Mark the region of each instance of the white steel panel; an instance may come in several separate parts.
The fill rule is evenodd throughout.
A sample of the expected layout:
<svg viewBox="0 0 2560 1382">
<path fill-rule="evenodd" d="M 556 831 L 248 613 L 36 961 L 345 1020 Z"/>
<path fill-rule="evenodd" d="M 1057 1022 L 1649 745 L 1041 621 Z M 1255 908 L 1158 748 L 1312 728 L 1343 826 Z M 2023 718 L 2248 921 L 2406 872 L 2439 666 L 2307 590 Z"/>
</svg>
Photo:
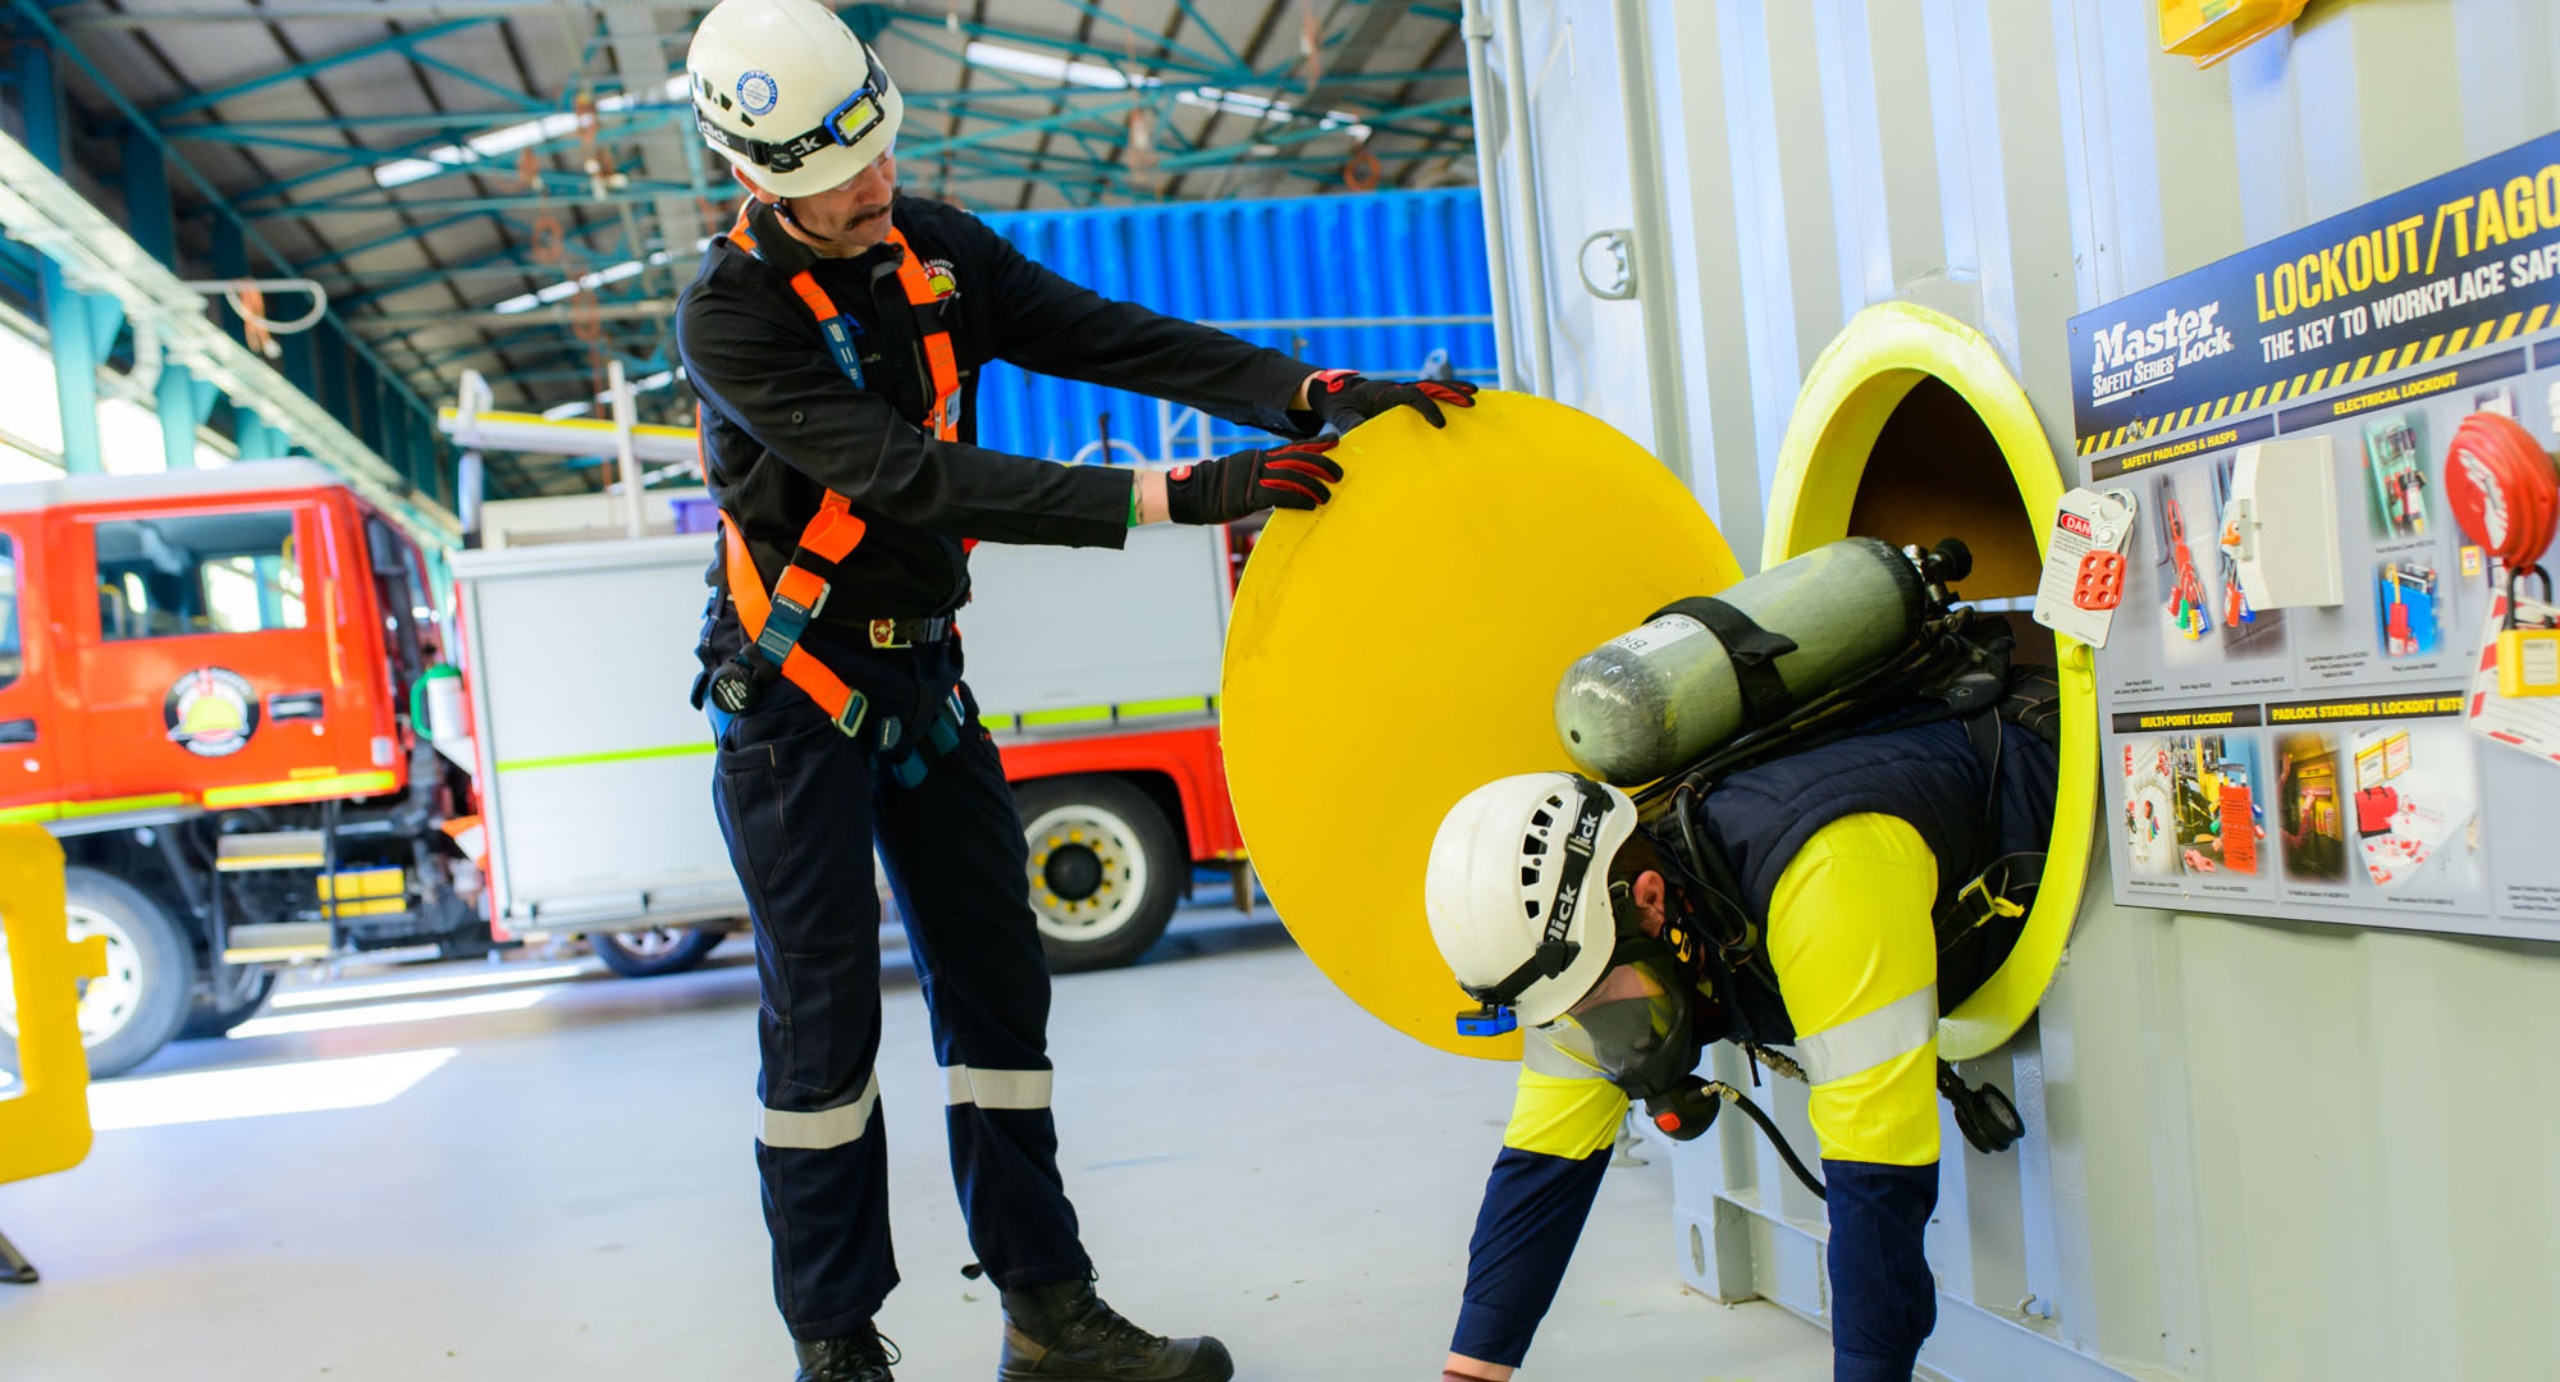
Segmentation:
<svg viewBox="0 0 2560 1382">
<path fill-rule="evenodd" d="M 453 567 L 465 604 L 485 811 L 496 865 L 493 879 L 504 916 L 539 918 L 545 909 L 593 911 L 598 897 L 618 895 L 655 907 L 701 910 L 706 894 L 739 897 L 710 801 L 711 743 L 708 722 L 689 703 L 710 539 L 687 537 L 578 543 L 456 554 Z"/>
<path fill-rule="evenodd" d="M 972 556 L 974 600 L 958 617 L 965 637 L 966 678 L 988 716 L 1216 695 L 1228 600 L 1223 535 L 1213 528 L 1157 525 L 1131 531 L 1125 551 L 980 545 Z"/>
</svg>

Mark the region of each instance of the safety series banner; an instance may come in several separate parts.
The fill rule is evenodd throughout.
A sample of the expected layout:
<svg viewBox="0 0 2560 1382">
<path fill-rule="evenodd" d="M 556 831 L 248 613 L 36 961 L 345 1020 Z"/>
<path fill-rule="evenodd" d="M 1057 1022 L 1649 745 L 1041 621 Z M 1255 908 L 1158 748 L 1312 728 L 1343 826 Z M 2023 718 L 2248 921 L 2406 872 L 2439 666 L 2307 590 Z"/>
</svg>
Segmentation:
<svg viewBox="0 0 2560 1382">
<path fill-rule="evenodd" d="M 2082 482 L 2134 505 L 2121 602 L 2097 664 L 2116 897 L 2132 905 L 2560 940 L 2560 765 L 2536 727 L 2560 728 L 2560 701 L 2500 703 L 2484 687 L 2483 661 L 2506 572 L 2464 537 L 2445 502 L 2445 468 L 2453 431 L 2474 411 L 2512 416 L 2549 449 L 2560 421 L 2560 133 L 2491 157 L 2078 317 L 2070 325 Z M 2281 608 L 2253 609 L 2243 588 L 2314 590 Z M 2283 566 L 2243 581 L 2244 560 Z"/>
</svg>

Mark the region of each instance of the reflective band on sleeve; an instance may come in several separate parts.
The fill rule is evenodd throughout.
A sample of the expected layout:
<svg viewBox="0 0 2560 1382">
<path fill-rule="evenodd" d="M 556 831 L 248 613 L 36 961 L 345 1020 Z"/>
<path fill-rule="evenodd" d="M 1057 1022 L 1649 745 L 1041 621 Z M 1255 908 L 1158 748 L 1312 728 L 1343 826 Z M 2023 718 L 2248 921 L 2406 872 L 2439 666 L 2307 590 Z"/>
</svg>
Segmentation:
<svg viewBox="0 0 2560 1382">
<path fill-rule="evenodd" d="M 992 1070 L 961 1066 L 944 1068 L 948 1084 L 948 1102 L 952 1105 L 974 1104 L 982 1108 L 1019 1110 L 1046 1109 L 1050 1106 L 1053 1077 L 1051 1070 Z"/>
<path fill-rule="evenodd" d="M 879 1097 L 879 1082 L 875 1071 L 858 1097 L 851 1102 L 811 1113 L 763 1108 L 759 1142 L 767 1148 L 821 1150 L 852 1144 L 864 1135 Z"/>
<path fill-rule="evenodd" d="M 1536 1074 L 1563 1079 L 1605 1079 L 1604 1073 L 1559 1047 L 1539 1028 L 1526 1028 L 1523 1033 L 1523 1063 L 1526 1069 Z"/>
<path fill-rule="evenodd" d="M 1796 1045 L 1809 1081 L 1816 1087 L 1854 1076 L 1934 1041 L 1939 1014 L 1934 983 L 1865 1014 L 1817 1033 L 1800 1036 Z"/>
</svg>

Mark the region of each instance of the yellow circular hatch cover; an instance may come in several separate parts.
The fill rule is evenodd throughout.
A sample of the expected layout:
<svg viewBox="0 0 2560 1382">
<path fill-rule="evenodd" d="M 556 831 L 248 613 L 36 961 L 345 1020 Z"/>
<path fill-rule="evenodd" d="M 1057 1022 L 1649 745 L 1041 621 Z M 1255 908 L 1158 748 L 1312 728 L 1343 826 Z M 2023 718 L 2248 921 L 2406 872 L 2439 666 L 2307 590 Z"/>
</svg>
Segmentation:
<svg viewBox="0 0 2560 1382">
<path fill-rule="evenodd" d="M 1469 790 L 1503 774 L 1571 768 L 1553 729 L 1554 690 L 1571 662 L 1673 599 L 1721 590 L 1742 574 L 1725 541 L 1693 496 L 1653 457 L 1598 419 L 1531 396 L 1487 392 L 1440 431 L 1402 409 L 1357 428 L 1335 452 L 1347 471 L 1333 503 L 1312 513 L 1276 513 L 1254 550 L 1235 603 L 1226 649 L 1221 708 L 1229 785 L 1250 856 L 1281 918 L 1315 964 L 1365 1010 L 1424 1043 L 1466 1055 L 1516 1060 L 1519 1038 L 1460 1038 L 1453 1017 L 1467 1003 L 1429 938 L 1421 888 L 1431 840 L 1445 811 Z"/>
</svg>

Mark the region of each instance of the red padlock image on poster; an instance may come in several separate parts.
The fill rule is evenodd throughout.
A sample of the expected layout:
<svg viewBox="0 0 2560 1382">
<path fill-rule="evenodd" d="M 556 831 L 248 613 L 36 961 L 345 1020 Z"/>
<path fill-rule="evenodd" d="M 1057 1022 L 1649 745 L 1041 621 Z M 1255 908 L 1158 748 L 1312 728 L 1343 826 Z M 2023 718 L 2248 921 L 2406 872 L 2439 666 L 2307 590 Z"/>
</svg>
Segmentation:
<svg viewBox="0 0 2560 1382">
<path fill-rule="evenodd" d="M 2514 571 L 2535 568 L 2553 538 L 2555 519 L 2560 517 L 2560 468 L 2523 425 L 2500 414 L 2481 412 L 2467 416 L 2456 431 L 2444 466 L 2446 498 L 2464 535 Z"/>
</svg>

